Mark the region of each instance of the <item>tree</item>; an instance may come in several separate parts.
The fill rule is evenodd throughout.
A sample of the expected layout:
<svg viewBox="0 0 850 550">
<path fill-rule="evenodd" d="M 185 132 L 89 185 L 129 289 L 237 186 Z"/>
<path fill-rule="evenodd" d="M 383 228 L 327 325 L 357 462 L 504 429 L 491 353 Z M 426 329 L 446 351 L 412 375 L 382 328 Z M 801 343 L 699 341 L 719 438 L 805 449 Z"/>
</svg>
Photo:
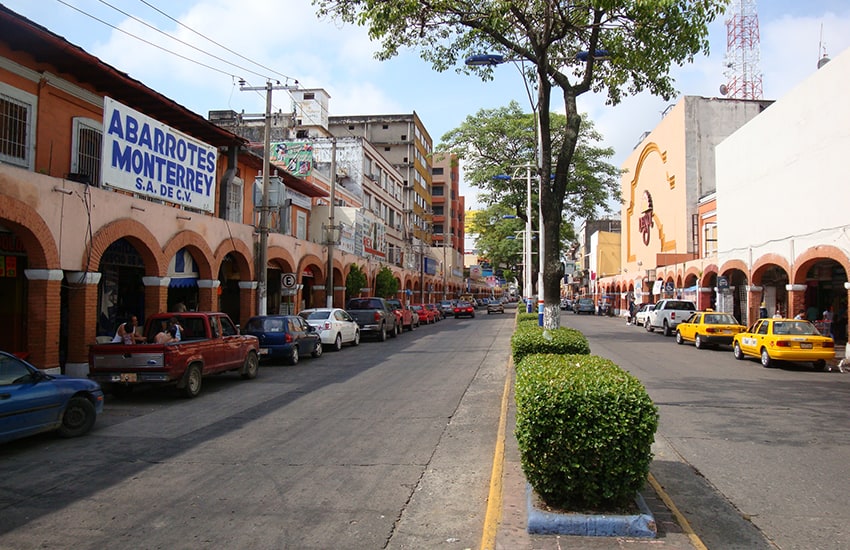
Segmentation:
<svg viewBox="0 0 850 550">
<path fill-rule="evenodd" d="M 708 24 L 724 11 L 729 0 L 469 0 L 313 0 L 319 14 L 337 17 L 343 21 L 368 26 L 370 38 L 381 43 L 378 59 L 390 59 L 404 47 L 418 48 L 423 59 L 431 63 L 435 70 L 445 71 L 472 54 L 495 53 L 530 64 L 527 74 L 535 87 L 539 134 L 539 171 L 543 220 L 545 327 L 559 326 L 560 254 L 558 236 L 562 222 L 560 209 L 569 188 L 574 184 L 572 169 L 582 121 L 575 101 L 586 92 L 606 92 L 608 104 L 617 104 L 624 94 L 633 94 L 646 90 L 667 100 L 675 95 L 674 81 L 669 74 L 670 66 L 692 61 L 695 55 L 708 52 Z M 562 143 L 552 141 L 550 107 L 553 87 L 561 90 L 567 122 Z M 477 73 L 485 80 L 492 78 L 493 66 L 458 69 Z"/>
<path fill-rule="evenodd" d="M 384 265 L 378 272 L 376 276 L 375 286 L 376 290 L 375 291 L 377 296 L 385 298 L 389 298 L 395 296 L 399 290 L 399 282 L 389 268 Z"/>
<path fill-rule="evenodd" d="M 366 275 L 357 264 L 352 264 L 346 279 L 346 300 L 356 297 L 361 293 L 361 289 L 368 287 L 368 281 Z"/>
</svg>

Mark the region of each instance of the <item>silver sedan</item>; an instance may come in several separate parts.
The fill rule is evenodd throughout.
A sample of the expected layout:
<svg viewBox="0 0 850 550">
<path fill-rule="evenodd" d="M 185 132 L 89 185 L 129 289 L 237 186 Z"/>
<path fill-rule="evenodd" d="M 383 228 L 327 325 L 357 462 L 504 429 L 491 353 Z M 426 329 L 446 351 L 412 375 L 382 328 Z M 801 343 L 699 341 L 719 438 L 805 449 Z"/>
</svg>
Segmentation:
<svg viewBox="0 0 850 550">
<path fill-rule="evenodd" d="M 328 346 L 335 351 L 339 351 L 344 344 L 359 345 L 360 341 L 360 330 L 357 323 L 345 310 L 338 308 L 315 308 L 302 310 L 299 314 L 307 323 L 316 328 L 321 338 L 323 346 Z"/>
</svg>

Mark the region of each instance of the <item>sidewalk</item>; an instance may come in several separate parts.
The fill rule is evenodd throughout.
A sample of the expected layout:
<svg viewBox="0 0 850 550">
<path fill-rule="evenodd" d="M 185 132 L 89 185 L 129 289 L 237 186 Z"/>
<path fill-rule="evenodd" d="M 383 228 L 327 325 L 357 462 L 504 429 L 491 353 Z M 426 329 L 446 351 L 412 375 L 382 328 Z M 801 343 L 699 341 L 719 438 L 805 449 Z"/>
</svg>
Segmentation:
<svg viewBox="0 0 850 550">
<path fill-rule="evenodd" d="M 502 499 L 501 516 L 495 541 L 495 548 L 499 550 L 555 550 L 574 549 L 603 550 L 650 546 L 672 550 L 699 550 L 704 548 L 698 538 L 691 538 L 678 523 L 675 516 L 649 483 L 641 493 L 656 520 L 658 531 L 657 538 L 591 537 L 556 535 L 531 535 L 526 530 L 527 520 L 526 481 L 522 470 L 517 442 L 514 435 L 515 421 L 514 383 L 512 379 L 508 405 L 505 441 L 504 471 L 502 477 Z M 508 374 L 513 378 L 514 372 L 511 367 Z"/>
</svg>

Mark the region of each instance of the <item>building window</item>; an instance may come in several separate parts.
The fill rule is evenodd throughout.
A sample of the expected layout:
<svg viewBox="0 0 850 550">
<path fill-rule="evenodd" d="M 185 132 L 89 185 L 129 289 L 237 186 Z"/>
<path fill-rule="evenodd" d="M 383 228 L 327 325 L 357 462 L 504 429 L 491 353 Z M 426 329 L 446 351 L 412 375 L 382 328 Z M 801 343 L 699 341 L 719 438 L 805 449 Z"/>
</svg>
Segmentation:
<svg viewBox="0 0 850 550">
<path fill-rule="evenodd" d="M 444 207 L 442 206 L 434 206 L 433 209 L 433 214 L 437 216 L 441 216 L 444 215 Z"/>
<path fill-rule="evenodd" d="M 296 212 L 296 233 L 295 237 L 300 240 L 307 240 L 307 216 L 305 212 L 300 210 Z"/>
<path fill-rule="evenodd" d="M 35 118 L 37 103 L 37 97 L 33 95 L 0 83 L 0 161 L 32 170 L 34 166 L 35 124 Z"/>
<path fill-rule="evenodd" d="M 75 175 L 71 179 L 84 182 L 99 187 L 101 183 L 100 171 L 101 161 L 102 129 L 102 122 L 80 117 L 74 117 L 73 123 L 72 150 L 70 172 Z"/>
<path fill-rule="evenodd" d="M 228 186 L 227 193 L 227 206 L 225 216 L 226 220 L 238 223 L 242 223 L 242 213 L 244 184 L 242 179 L 238 177 L 234 177 Z"/>
<path fill-rule="evenodd" d="M 703 256 L 705 257 L 717 254 L 717 223 L 709 223 L 704 225 L 703 230 Z"/>
<path fill-rule="evenodd" d="M 434 186 L 432 190 L 432 195 L 435 196 L 444 196 L 444 187 L 442 186 Z"/>
<path fill-rule="evenodd" d="M 440 167 L 435 167 L 433 168 L 432 169 L 432 175 L 443 175 L 444 173 L 444 168 Z"/>
</svg>

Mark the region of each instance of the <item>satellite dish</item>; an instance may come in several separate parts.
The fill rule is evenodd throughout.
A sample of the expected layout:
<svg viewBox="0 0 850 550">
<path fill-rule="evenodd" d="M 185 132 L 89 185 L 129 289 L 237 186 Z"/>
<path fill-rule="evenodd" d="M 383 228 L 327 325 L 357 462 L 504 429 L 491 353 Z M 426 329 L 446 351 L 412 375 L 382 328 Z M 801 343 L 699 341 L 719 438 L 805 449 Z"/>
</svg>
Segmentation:
<svg viewBox="0 0 850 550">
<path fill-rule="evenodd" d="M 726 85 L 725 84 L 721 84 L 719 88 L 719 90 L 720 94 L 725 96 L 728 92 L 728 89 Z"/>
</svg>

